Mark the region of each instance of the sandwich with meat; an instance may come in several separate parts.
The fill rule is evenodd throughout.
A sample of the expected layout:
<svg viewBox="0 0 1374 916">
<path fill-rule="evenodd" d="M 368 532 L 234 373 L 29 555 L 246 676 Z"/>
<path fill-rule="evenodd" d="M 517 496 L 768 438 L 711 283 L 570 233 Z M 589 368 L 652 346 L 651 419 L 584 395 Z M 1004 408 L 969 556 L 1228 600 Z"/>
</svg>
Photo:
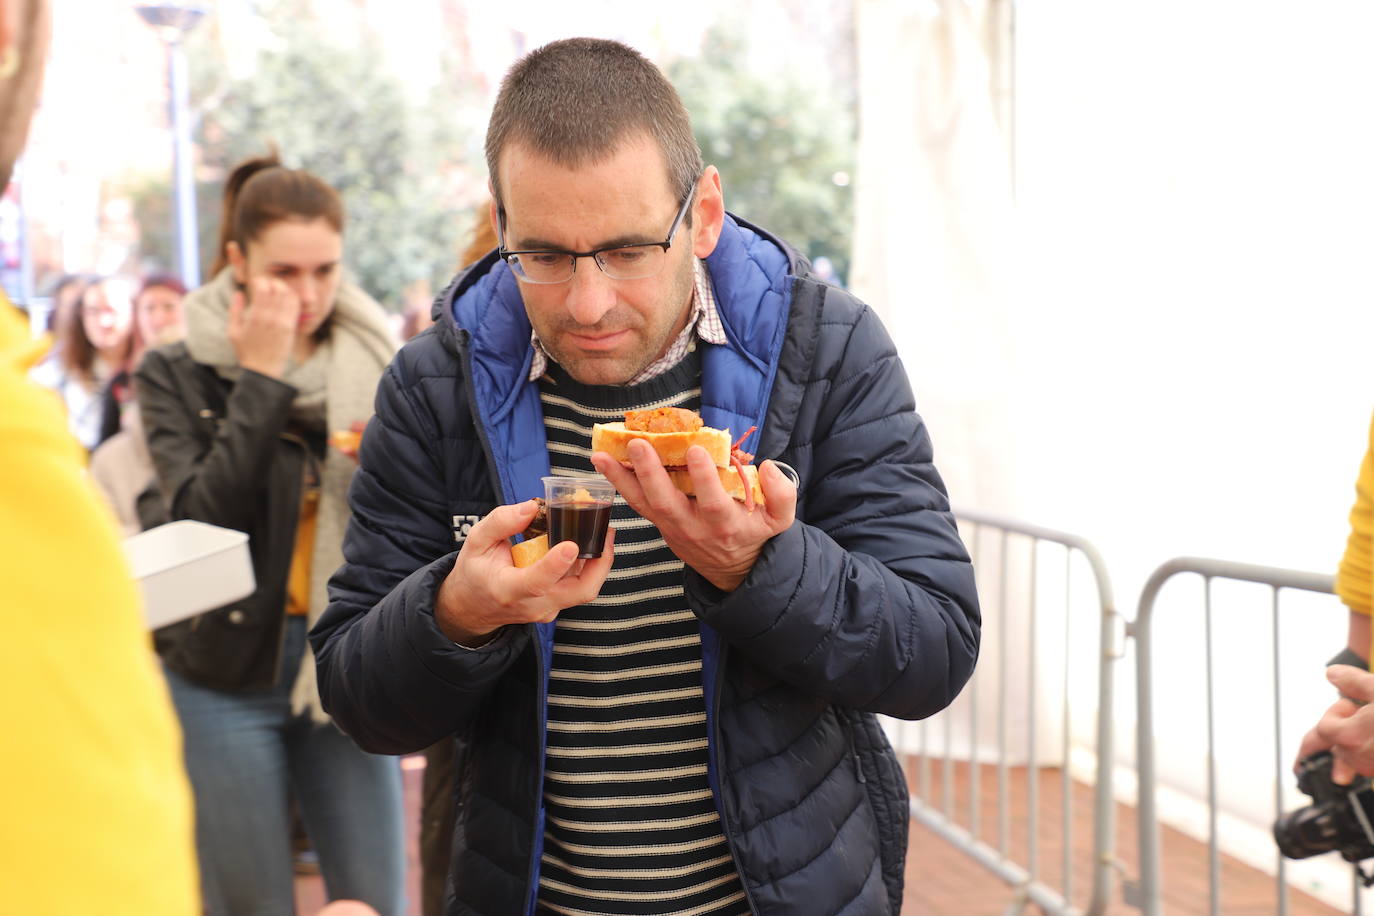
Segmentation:
<svg viewBox="0 0 1374 916">
<path fill-rule="evenodd" d="M 629 459 L 628 446 L 635 439 L 642 439 L 653 447 L 670 479 L 677 488 L 689 496 L 695 496 L 694 484 L 686 465 L 687 450 L 694 445 L 703 447 L 716 466 L 723 489 L 750 510 L 765 502 L 752 454 L 742 451 L 739 445 L 754 431 L 753 427 L 735 442 L 731 441 L 729 431 L 707 427 L 696 412 L 680 408 L 656 408 L 648 410 L 627 412 L 624 421 L 592 426 L 591 451 L 603 451 L 626 467 L 634 467 Z M 540 500 L 540 507 L 535 519 L 523 534 L 524 540 L 512 547 L 513 563 L 520 567 L 531 565 L 548 552 L 547 509 Z"/>
<path fill-rule="evenodd" d="M 732 444 L 729 431 L 707 427 L 695 411 L 667 407 L 627 412 L 624 422 L 593 425 L 591 445 L 593 452 L 603 451 L 626 467 L 632 467 L 628 452 L 629 442 L 641 438 L 653 447 L 670 478 L 678 489 L 690 496 L 695 496 L 693 482 L 686 465 L 686 453 L 693 446 L 702 446 L 716 466 L 722 485 L 728 494 L 740 501 L 750 510 L 764 502 L 757 467 L 751 464 L 754 456 L 741 450 L 739 446 L 754 431 L 753 427 Z"/>
</svg>

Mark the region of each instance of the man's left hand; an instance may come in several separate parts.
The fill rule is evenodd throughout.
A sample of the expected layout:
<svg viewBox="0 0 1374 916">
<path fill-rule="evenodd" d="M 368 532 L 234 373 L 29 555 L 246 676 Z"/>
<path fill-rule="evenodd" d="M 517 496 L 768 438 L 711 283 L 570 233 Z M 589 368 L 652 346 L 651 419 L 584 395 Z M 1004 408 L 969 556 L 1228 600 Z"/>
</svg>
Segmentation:
<svg viewBox="0 0 1374 916">
<path fill-rule="evenodd" d="M 790 527 L 795 518 L 796 488 L 772 462 L 765 461 L 758 471 L 765 502 L 751 512 L 725 491 L 714 464 L 705 450 L 696 445 L 687 451 L 687 465 L 696 495 L 689 498 L 673 484 L 654 449 L 644 440 L 633 440 L 627 448 L 634 470 L 626 468 L 602 451 L 591 456 L 596 469 L 609 479 L 634 510 L 656 525 L 673 553 L 722 591 L 732 591 L 745 579 L 768 540 Z"/>
</svg>

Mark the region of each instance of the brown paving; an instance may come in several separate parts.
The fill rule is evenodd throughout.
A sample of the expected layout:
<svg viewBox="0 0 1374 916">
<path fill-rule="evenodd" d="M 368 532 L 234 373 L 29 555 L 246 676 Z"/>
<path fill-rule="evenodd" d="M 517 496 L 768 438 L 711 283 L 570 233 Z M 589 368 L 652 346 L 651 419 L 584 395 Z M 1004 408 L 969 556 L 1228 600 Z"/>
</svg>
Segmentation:
<svg viewBox="0 0 1374 916">
<path fill-rule="evenodd" d="M 931 830 L 913 820 L 906 872 L 905 913 L 936 914 L 1001 914 L 1016 897 L 1015 891 L 990 871 Z M 1160 838 L 1164 890 L 1163 909 L 1166 914 L 1200 914 L 1209 913 L 1208 846 L 1167 827 Z M 1041 768 L 1037 782 L 1040 823 L 1037 833 L 1038 879 L 1063 894 L 1063 776 L 1058 768 Z M 1229 916 L 1272 914 L 1278 911 L 1274 879 L 1224 854 L 1220 859 L 1220 912 Z M 1071 901 L 1081 909 L 1087 906 L 1091 893 L 1092 787 L 1080 782 L 1071 782 Z M 1029 843 L 1029 781 L 1026 767 L 1008 767 L 1007 851 L 1012 862 L 1026 867 Z M 978 838 L 998 850 L 1001 846 L 1000 816 L 996 805 L 997 767 L 985 764 L 979 767 L 980 802 Z M 1123 862 L 1126 875 L 1134 879 L 1138 872 L 1135 808 L 1119 803 L 1115 807 L 1115 856 Z M 971 822 L 970 766 L 956 761 L 952 766 L 952 809 L 956 823 L 968 830 Z M 1289 891 L 1289 912 L 1295 916 L 1342 913 L 1299 891 Z M 944 812 L 944 763 L 936 759 L 930 762 L 927 802 Z M 1113 879 L 1108 914 L 1136 914 L 1140 911 L 1124 902 L 1121 875 Z M 914 799 L 920 794 L 922 772 L 918 756 L 904 761 Z"/>
<path fill-rule="evenodd" d="M 1014 890 L 976 861 L 927 828 L 913 820 L 907 864 L 903 913 L 937 916 L 977 916 L 1003 913 L 1016 897 Z M 1165 914 L 1208 913 L 1207 846 L 1166 827 L 1162 839 Z M 1063 791 L 1061 771 L 1042 767 L 1039 774 L 1038 874 L 1043 882 L 1061 891 L 1064 833 L 1061 817 Z M 1274 879 L 1224 855 L 1221 860 L 1221 912 L 1229 916 L 1258 916 L 1277 912 Z M 1076 781 L 1071 785 L 1071 897 L 1076 906 L 1086 906 L 1090 892 L 1091 822 L 1092 788 Z M 418 868 L 418 812 L 423 758 L 407 758 L 404 786 L 408 822 L 407 847 L 409 907 L 405 916 L 420 916 Z M 1028 781 L 1026 767 L 1009 768 L 1008 850 L 1011 860 L 1025 866 L 1028 847 Z M 995 802 L 997 771 L 992 765 L 978 767 L 981 791 L 979 838 L 995 848 L 1000 846 L 999 816 Z M 1135 876 L 1137 868 L 1134 808 L 1116 805 L 1116 856 L 1125 863 L 1126 875 Z M 950 781 L 955 822 L 968 829 L 971 800 L 969 765 L 955 762 Z M 315 913 L 325 900 L 319 877 L 297 879 L 297 907 L 300 914 Z M 1295 916 L 1322 916 L 1341 913 L 1298 891 L 1289 891 L 1289 912 Z M 944 802 L 944 764 L 934 760 L 929 767 L 929 801 L 941 808 Z M 1120 877 L 1113 881 L 1109 914 L 1136 914 L 1140 911 L 1123 903 Z M 914 757 L 905 761 L 914 798 L 920 791 L 920 760 Z"/>
</svg>

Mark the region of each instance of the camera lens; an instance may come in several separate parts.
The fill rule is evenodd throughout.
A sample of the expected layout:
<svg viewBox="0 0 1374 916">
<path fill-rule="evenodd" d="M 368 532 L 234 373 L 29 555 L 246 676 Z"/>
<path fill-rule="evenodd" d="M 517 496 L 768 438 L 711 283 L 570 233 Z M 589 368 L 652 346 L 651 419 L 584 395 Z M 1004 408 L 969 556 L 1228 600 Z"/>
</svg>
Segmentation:
<svg viewBox="0 0 1374 916">
<path fill-rule="evenodd" d="M 1277 819 L 1273 827 L 1273 835 L 1282 854 L 1287 858 L 1299 859 L 1321 854 L 1337 848 L 1340 844 L 1339 829 L 1330 807 L 1325 805 L 1313 805 L 1290 812 Z"/>
</svg>

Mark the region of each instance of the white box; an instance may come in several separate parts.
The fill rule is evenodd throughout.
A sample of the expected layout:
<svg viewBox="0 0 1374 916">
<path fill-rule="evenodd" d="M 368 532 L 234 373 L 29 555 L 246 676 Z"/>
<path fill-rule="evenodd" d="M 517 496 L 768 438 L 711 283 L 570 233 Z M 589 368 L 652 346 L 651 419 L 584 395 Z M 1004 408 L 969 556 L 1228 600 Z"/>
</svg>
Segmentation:
<svg viewBox="0 0 1374 916">
<path fill-rule="evenodd" d="M 256 586 L 245 533 L 192 520 L 182 520 L 156 527 L 125 539 L 124 545 L 131 568 L 143 591 L 146 621 L 151 630 L 251 595 Z"/>
</svg>

